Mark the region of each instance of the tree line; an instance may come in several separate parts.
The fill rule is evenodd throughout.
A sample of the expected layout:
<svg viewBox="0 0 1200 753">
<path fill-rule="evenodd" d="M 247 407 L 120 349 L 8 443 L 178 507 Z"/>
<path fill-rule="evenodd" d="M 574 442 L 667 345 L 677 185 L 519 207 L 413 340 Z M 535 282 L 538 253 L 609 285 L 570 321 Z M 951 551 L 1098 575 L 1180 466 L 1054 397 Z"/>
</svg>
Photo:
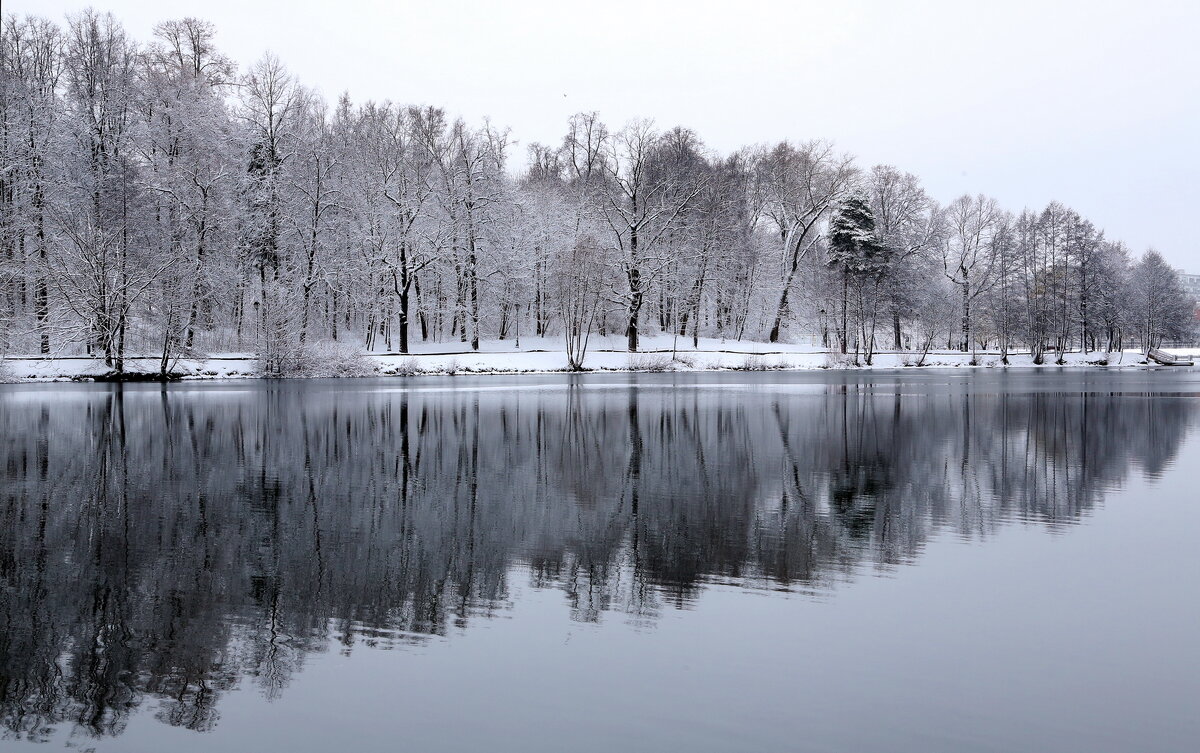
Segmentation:
<svg viewBox="0 0 1200 753">
<path fill-rule="evenodd" d="M 60 25 L 36 16 L 4 18 L 0 72 L 0 352 L 90 353 L 120 372 L 129 354 L 161 354 L 163 371 L 174 359 L 216 351 L 254 351 L 266 373 L 285 373 L 332 341 L 374 351 L 408 352 L 413 341 L 458 341 L 477 351 L 481 340 L 562 337 L 570 366 L 581 369 L 591 335 L 619 335 L 634 352 L 646 333 L 778 341 L 805 338 L 870 362 L 877 348 L 1029 351 L 1037 362 L 1070 349 L 1110 350 L 1192 338 L 1195 319 L 1175 273 L 1154 250 L 1138 258 L 1080 214 L 1056 201 L 1041 210 L 1008 211 L 984 194 L 938 204 L 913 175 L 884 164 L 864 169 L 826 140 L 788 141 L 717 154 L 689 128 L 660 129 L 646 119 L 611 128 L 592 112 L 572 116 L 560 144 L 528 144 L 524 170 L 513 171 L 515 143 L 506 129 L 454 119 L 441 108 L 339 98 L 331 106 L 269 54 L 243 71 L 216 48 L 214 26 L 193 18 L 160 23 L 149 43 L 138 43 L 111 14 L 84 11 Z"/>
</svg>

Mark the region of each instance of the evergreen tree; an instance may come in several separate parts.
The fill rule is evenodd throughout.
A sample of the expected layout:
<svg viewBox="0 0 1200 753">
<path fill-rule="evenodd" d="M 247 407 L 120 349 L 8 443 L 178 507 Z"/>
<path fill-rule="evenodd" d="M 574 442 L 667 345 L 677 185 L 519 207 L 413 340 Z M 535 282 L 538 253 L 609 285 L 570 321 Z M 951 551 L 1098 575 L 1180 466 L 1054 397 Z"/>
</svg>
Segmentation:
<svg viewBox="0 0 1200 753">
<path fill-rule="evenodd" d="M 853 195 L 841 203 L 833 214 L 827 235 L 828 245 L 827 264 L 842 275 L 840 339 L 841 352 L 846 353 L 849 339 L 849 314 L 851 286 L 857 294 L 859 324 L 866 324 L 865 307 L 876 304 L 875 297 L 879 284 L 886 275 L 891 254 L 886 246 L 877 238 L 875 217 L 867 199 L 860 195 Z M 873 324 L 871 333 L 863 332 L 862 344 L 869 360 L 873 347 Z"/>
</svg>

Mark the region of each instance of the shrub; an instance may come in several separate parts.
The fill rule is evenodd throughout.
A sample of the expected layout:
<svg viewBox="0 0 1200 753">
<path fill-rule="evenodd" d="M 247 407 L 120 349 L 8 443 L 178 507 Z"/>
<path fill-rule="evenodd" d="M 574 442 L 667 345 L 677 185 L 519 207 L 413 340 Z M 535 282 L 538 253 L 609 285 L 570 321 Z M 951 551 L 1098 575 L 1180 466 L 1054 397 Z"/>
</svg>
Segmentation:
<svg viewBox="0 0 1200 753">
<path fill-rule="evenodd" d="M 287 364 L 282 372 L 283 376 L 302 377 L 364 377 L 376 374 L 377 370 L 355 345 L 328 340 L 307 344 L 293 361 Z"/>
<path fill-rule="evenodd" d="M 830 351 L 826 355 L 824 368 L 833 369 L 843 369 L 852 368 L 858 366 L 855 356 L 851 354 L 845 354 L 835 351 Z"/>
<path fill-rule="evenodd" d="M 672 358 L 667 354 L 630 354 L 629 359 L 629 369 L 632 371 L 655 372 L 663 372 L 669 370 L 672 365 Z"/>
<path fill-rule="evenodd" d="M 417 365 L 417 359 L 409 355 L 395 363 L 389 370 L 389 374 L 400 376 L 413 376 L 422 373 L 423 370 Z"/>
<path fill-rule="evenodd" d="M 765 371 L 771 368 L 764 357 L 758 354 L 750 354 L 745 356 L 740 364 L 733 367 L 735 370 L 748 371 Z"/>
</svg>

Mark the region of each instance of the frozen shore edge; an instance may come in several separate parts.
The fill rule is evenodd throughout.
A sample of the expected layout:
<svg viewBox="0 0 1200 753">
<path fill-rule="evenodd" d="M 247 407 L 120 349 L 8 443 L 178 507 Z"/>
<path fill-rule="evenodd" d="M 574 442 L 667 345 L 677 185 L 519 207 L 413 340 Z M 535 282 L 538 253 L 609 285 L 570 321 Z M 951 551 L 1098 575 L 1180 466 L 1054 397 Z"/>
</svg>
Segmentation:
<svg viewBox="0 0 1200 753">
<path fill-rule="evenodd" d="M 191 381 L 272 378 L 365 378 L 399 376 L 539 375 L 581 373 L 690 373 L 720 371 L 913 370 L 944 368 L 1058 369 L 1065 368 L 1186 368 L 1150 365 L 1141 351 L 1065 353 L 1061 364 L 1054 353 L 1047 353 L 1044 364 L 1034 364 L 1028 352 L 1009 353 L 1009 364 L 1002 363 L 999 352 L 930 351 L 921 367 L 916 365 L 921 353 L 877 351 L 870 366 L 829 350 L 761 343 L 743 342 L 726 344 L 706 343 L 697 349 L 648 348 L 634 354 L 622 349 L 589 350 L 583 371 L 569 371 L 564 349 L 493 349 L 420 352 L 406 355 L 395 353 L 356 353 L 332 363 L 316 362 L 300 373 L 282 375 L 261 374 L 256 356 L 248 353 L 213 354 L 203 359 L 177 359 L 169 369 L 169 380 Z M 0 361 L 0 381 L 11 383 L 82 381 L 159 381 L 160 356 L 127 356 L 125 374 L 115 374 L 100 360 L 85 356 L 49 357 L 14 355 Z M 1176 356 L 1200 355 L 1196 350 L 1170 349 Z"/>
</svg>

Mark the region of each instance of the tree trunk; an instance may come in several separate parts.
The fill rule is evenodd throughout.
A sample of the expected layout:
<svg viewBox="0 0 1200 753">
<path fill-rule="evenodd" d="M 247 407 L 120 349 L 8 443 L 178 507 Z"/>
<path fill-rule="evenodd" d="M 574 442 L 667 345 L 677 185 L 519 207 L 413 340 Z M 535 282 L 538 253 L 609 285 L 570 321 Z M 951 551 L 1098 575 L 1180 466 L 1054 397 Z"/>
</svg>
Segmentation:
<svg viewBox="0 0 1200 753">
<path fill-rule="evenodd" d="M 638 318 L 643 301 L 643 292 L 641 288 L 641 274 L 638 265 L 638 253 L 639 229 L 636 224 L 631 224 L 629 230 L 630 265 L 627 275 L 630 291 L 630 299 L 626 332 L 627 340 L 627 347 L 629 352 L 637 352 L 639 345 Z M 637 201 L 636 196 L 633 200 L 633 205 L 635 216 L 637 211 Z"/>
<path fill-rule="evenodd" d="M 961 286 L 962 288 L 962 310 L 961 333 L 962 337 L 961 352 L 967 352 L 970 346 L 971 338 L 971 312 L 970 285 L 964 272 L 964 281 Z"/>
<path fill-rule="evenodd" d="M 809 228 L 805 228 L 791 249 L 791 255 L 789 268 L 776 310 L 774 321 L 769 336 L 769 342 L 774 343 L 779 341 L 783 316 L 787 310 L 789 294 L 801 259 L 801 249 Z"/>
<path fill-rule="evenodd" d="M 47 255 L 44 222 L 44 196 L 42 187 L 39 181 L 34 193 L 33 203 L 37 216 L 36 236 L 38 248 L 39 269 L 35 283 L 34 296 L 35 315 L 38 323 L 40 351 L 42 355 L 48 355 L 50 351 L 50 342 L 48 328 L 48 288 L 46 276 Z"/>
<path fill-rule="evenodd" d="M 628 319 L 626 332 L 627 340 L 627 345 L 629 352 L 637 352 L 639 345 L 638 319 L 643 300 L 641 290 L 636 290 L 632 293 L 628 313 Z M 636 280 L 638 275 L 637 270 L 631 270 L 630 275 L 631 280 Z M 634 287 L 635 283 L 630 287 Z"/>
<path fill-rule="evenodd" d="M 840 332 L 841 343 L 840 352 L 845 355 L 848 351 L 848 274 L 843 270 L 843 285 L 841 305 L 841 334 Z"/>
</svg>

